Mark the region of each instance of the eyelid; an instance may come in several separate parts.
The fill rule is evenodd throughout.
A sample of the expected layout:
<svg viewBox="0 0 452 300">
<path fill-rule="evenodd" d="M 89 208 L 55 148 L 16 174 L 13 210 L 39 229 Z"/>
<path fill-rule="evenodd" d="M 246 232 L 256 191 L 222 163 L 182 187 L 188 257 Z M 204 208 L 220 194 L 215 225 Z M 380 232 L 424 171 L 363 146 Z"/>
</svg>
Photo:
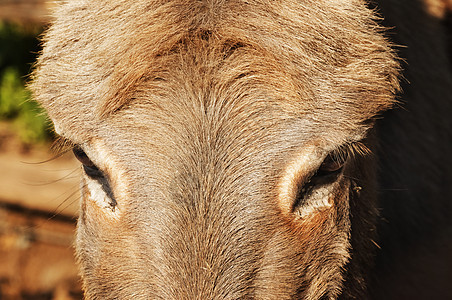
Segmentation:
<svg viewBox="0 0 452 300">
<path fill-rule="evenodd" d="M 341 146 L 330 152 L 324 159 L 322 163 L 317 170 L 312 176 L 323 175 L 328 175 L 334 173 L 340 173 L 347 161 L 351 158 L 358 156 L 364 156 L 370 154 L 371 152 L 369 148 L 361 142 L 355 142 L 351 143 L 348 143 Z"/>
<path fill-rule="evenodd" d="M 81 147 L 77 145 L 73 147 L 73 153 L 76 159 L 81 163 L 83 168 L 86 175 L 93 179 L 97 179 L 106 178 L 105 174 L 104 174 L 90 158 Z"/>
<path fill-rule="evenodd" d="M 94 179 L 105 178 L 106 178 L 105 174 L 99 169 L 95 165 L 91 166 L 83 165 L 84 173 L 85 171 L 86 175 Z"/>
<path fill-rule="evenodd" d="M 97 168 L 96 166 L 85 152 L 80 146 L 74 146 L 72 150 L 73 153 L 77 160 L 83 164 L 85 166 L 92 168 Z"/>
<path fill-rule="evenodd" d="M 52 145 L 51 148 L 58 156 L 62 155 L 68 152 L 74 152 L 74 155 L 80 161 L 77 157 L 77 155 L 75 152 L 77 148 L 86 155 L 87 160 L 89 160 L 89 163 L 80 162 L 84 165 L 85 174 L 86 172 L 90 177 L 97 178 L 101 177 L 103 173 L 91 159 L 86 153 L 80 145 L 73 142 L 67 138 L 60 135 L 58 135 Z"/>
</svg>

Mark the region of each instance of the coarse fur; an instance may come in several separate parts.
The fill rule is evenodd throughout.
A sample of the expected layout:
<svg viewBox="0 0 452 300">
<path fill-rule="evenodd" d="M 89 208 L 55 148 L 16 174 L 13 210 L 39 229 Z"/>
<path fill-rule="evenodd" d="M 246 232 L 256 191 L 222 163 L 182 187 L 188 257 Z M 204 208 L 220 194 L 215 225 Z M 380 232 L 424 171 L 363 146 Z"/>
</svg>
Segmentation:
<svg viewBox="0 0 452 300">
<path fill-rule="evenodd" d="M 87 173 L 83 176 L 81 209 L 76 244 L 86 299 L 299 299 L 374 298 L 405 294 L 410 278 L 426 278 L 403 272 L 414 263 L 404 257 L 408 248 L 424 249 L 424 237 L 446 236 L 447 215 L 440 207 L 450 208 L 447 168 L 437 166 L 440 155 L 450 154 L 450 120 L 426 120 L 425 114 L 451 109 L 444 92 L 451 82 L 446 43 L 441 36 L 433 36 L 424 51 L 419 40 L 402 57 L 412 61 L 406 76 L 412 84 L 404 88 L 408 99 L 400 102 L 412 112 L 397 110 L 374 126 L 381 114 L 394 106 L 399 86 L 399 63 L 374 11 L 362 0 L 246 1 L 242 0 L 98 1 L 68 0 L 55 13 L 56 19 L 44 37 L 44 47 L 30 85 L 36 99 L 46 108 L 59 134 L 84 151 L 103 175 L 94 178 Z M 401 29 L 400 45 L 409 44 L 402 32 L 416 27 L 404 16 L 418 16 L 423 21 L 422 38 L 439 29 L 423 2 L 398 1 L 397 5 L 380 1 L 383 13 L 390 8 L 396 30 Z M 325 177 L 321 172 L 340 163 L 327 165 L 329 156 L 343 162 L 343 167 Z M 399 186 L 410 191 L 401 196 L 391 191 Z M 380 209 L 390 225 L 381 225 Z M 341 155 L 353 149 L 361 150 L 356 155 Z M 437 200 L 430 210 L 424 204 Z M 421 142 L 433 140 L 434 148 Z M 427 53 L 435 45 L 437 54 Z M 448 295 L 442 288 L 438 295 Z M 421 174 L 429 174 L 425 182 Z"/>
</svg>

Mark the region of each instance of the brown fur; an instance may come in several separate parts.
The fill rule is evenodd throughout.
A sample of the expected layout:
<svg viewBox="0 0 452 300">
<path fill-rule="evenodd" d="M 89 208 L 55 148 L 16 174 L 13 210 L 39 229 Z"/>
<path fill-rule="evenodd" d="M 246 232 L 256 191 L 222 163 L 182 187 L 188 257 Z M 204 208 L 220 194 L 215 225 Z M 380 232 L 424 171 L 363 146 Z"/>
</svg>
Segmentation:
<svg viewBox="0 0 452 300">
<path fill-rule="evenodd" d="M 84 175 L 83 198 L 77 236 L 77 249 L 86 296 L 90 299 L 303 299 L 369 298 L 367 283 L 375 284 L 369 275 L 377 245 L 376 161 L 373 155 L 349 156 L 342 175 L 333 181 L 316 185 L 300 199 L 284 197 L 294 205 L 280 206 L 284 187 L 302 191 L 327 155 L 347 147 L 376 151 L 376 135 L 370 131 L 377 116 L 394 105 L 394 95 L 398 90 L 398 62 L 372 11 L 361 1 L 308 0 L 304 1 L 179 0 L 169 1 L 69 1 L 56 11 L 56 20 L 44 37 L 44 49 L 37 66 L 31 87 L 37 100 L 46 108 L 60 134 L 80 146 L 105 174 L 117 204 L 115 210 L 99 200 L 92 178 Z M 294 177 L 289 168 L 296 168 Z"/>
</svg>

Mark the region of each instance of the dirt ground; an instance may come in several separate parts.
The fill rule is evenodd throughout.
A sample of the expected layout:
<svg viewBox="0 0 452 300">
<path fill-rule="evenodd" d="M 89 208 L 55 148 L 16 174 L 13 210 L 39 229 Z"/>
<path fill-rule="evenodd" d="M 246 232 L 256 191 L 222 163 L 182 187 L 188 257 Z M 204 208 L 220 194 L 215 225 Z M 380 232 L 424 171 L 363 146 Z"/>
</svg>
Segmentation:
<svg viewBox="0 0 452 300">
<path fill-rule="evenodd" d="M 22 145 L 14 136 L 8 124 L 0 123 L 0 299 L 10 300 L 33 299 L 45 299 L 60 300 L 81 299 L 80 285 L 73 253 L 73 242 L 79 198 L 78 192 L 80 168 L 70 154 L 47 162 L 54 155 L 48 151 L 48 144 L 32 148 Z"/>
<path fill-rule="evenodd" d="M 50 11 L 54 8 L 56 3 L 61 0 L 48 1 L 44 0 L 0 0 L 0 19 L 5 20 L 18 22 L 23 23 L 40 23 L 49 21 L 50 17 Z"/>
</svg>

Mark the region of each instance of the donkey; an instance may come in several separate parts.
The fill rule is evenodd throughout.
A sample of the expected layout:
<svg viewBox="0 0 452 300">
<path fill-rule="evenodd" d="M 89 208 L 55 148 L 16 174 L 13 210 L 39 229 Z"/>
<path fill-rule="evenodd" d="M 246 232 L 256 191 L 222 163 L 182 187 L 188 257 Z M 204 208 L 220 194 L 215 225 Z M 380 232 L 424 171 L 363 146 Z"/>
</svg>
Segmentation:
<svg viewBox="0 0 452 300">
<path fill-rule="evenodd" d="M 68 0 L 55 11 L 56 18 L 44 36 L 44 46 L 30 84 L 36 100 L 45 107 L 60 137 L 70 145 L 83 170 L 76 248 L 86 299 L 410 299 L 452 296 L 447 280 L 450 275 L 450 172 L 452 98 L 446 91 L 452 86 L 445 32 L 421 0 L 379 1 L 384 26 L 395 26 L 396 34 L 387 34 L 374 6 L 362 0 L 173 0 L 169 1 L 153 0 Z M 387 35 L 402 46 L 399 54 L 407 60 L 403 99 L 398 99 L 400 62 Z M 404 107 L 384 113 L 395 105 Z"/>
</svg>

